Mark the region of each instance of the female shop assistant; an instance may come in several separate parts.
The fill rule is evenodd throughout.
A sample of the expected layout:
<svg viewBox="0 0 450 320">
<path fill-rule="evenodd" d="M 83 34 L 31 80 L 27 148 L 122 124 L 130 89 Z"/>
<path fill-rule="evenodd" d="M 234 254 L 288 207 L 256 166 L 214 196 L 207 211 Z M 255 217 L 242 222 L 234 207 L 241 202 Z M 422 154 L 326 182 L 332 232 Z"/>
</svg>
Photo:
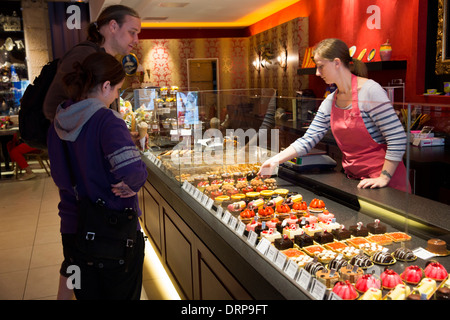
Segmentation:
<svg viewBox="0 0 450 320">
<path fill-rule="evenodd" d="M 326 98 L 319 107 L 318 112 L 304 136 L 298 139 L 282 152 L 264 162 L 259 173 L 264 177 L 272 174 L 276 166 L 297 156 L 305 155 L 320 141 L 330 128 L 337 143 L 343 154 L 342 166 L 348 178 L 361 179 L 358 188 L 379 188 L 387 186 L 401 190 L 411 192 L 406 182 L 406 169 L 402 161 L 403 155 L 406 149 L 406 134 L 400 122 L 384 89 L 375 81 L 367 79 L 367 70 L 364 63 L 350 56 L 348 46 L 342 41 L 338 39 L 325 39 L 316 46 L 313 53 L 317 69 L 316 75 L 321 77 L 327 84 L 333 84 L 337 85 L 337 90 Z"/>
</svg>

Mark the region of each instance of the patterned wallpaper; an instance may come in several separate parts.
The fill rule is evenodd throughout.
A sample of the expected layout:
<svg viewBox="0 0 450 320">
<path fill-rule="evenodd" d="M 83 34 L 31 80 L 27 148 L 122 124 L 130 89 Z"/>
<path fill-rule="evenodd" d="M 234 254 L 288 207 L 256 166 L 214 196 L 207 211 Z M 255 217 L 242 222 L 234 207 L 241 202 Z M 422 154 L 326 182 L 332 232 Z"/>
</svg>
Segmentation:
<svg viewBox="0 0 450 320">
<path fill-rule="evenodd" d="M 156 86 L 164 86 L 177 85 L 181 89 L 188 87 L 187 70 L 187 59 L 196 58 L 218 58 L 219 72 L 219 89 L 276 88 L 279 95 L 290 96 L 295 96 L 295 91 L 308 84 L 308 77 L 301 77 L 297 75 L 297 70 L 305 50 L 308 45 L 308 18 L 297 18 L 274 28 L 246 38 L 218 38 L 196 39 L 149 39 L 141 40 L 137 48 L 134 52 L 138 58 L 144 73 L 144 82 L 149 82 L 146 70 L 150 69 L 150 84 Z M 261 70 L 260 74 L 252 67 L 252 62 L 255 58 L 254 46 L 262 42 L 271 42 L 274 49 L 277 53 L 281 41 L 287 45 L 289 58 L 286 72 L 276 64 L 270 69 Z M 129 77 L 125 86 L 139 86 L 138 77 Z"/>
</svg>

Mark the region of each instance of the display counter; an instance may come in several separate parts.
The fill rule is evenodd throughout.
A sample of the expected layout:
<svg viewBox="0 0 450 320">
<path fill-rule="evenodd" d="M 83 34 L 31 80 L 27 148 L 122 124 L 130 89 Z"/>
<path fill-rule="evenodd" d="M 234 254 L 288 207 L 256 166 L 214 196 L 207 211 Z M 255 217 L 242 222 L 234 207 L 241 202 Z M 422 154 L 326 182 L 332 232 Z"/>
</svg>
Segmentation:
<svg viewBox="0 0 450 320">
<path fill-rule="evenodd" d="M 303 99 L 277 97 L 274 90 L 260 89 L 196 92 L 179 92 L 175 85 L 167 88 L 135 89 L 132 93 L 133 99 L 123 102 L 120 110 L 131 131 L 138 131 L 142 156 L 148 167 L 148 179 L 140 196 L 143 228 L 155 245 L 163 263 L 182 297 L 186 299 L 204 300 L 209 299 L 346 299 L 344 295 L 332 292 L 336 281 L 343 291 L 346 280 L 355 281 L 364 274 L 364 281 L 372 276 L 382 278 L 389 273 L 396 273 L 397 277 L 407 268 L 425 270 L 444 268 L 450 271 L 450 257 L 446 256 L 450 239 L 449 205 L 389 188 L 373 189 L 358 189 L 356 180 L 347 179 L 340 169 L 340 152 L 329 130 L 315 147 L 325 152 L 339 164 L 332 170 L 328 165 L 329 161 L 321 162 L 319 168 L 328 167 L 329 171 L 308 173 L 303 170 L 304 159 L 296 159 L 294 165 L 287 161 L 270 180 L 255 180 L 255 174 L 263 162 L 287 146 L 304 133 L 310 114 L 321 103 L 320 99 L 307 101 Z M 333 215 L 321 225 L 311 220 L 312 227 L 303 226 L 306 213 L 294 212 L 294 199 L 304 207 L 315 199 L 321 200 Z M 355 227 L 358 232 L 370 224 L 386 226 L 381 235 L 356 237 L 339 241 L 336 235 L 330 238 L 333 229 Z M 396 111 L 404 128 L 410 128 L 422 118 L 419 107 L 412 108 L 408 105 L 407 110 L 402 106 Z M 299 236 L 317 231 L 317 226 L 331 229 L 326 233 L 318 233 L 309 248 L 298 242 L 294 245 L 283 237 Z M 399 248 L 416 257 L 411 261 L 391 260 L 391 254 Z M 439 239 L 445 256 L 430 254 L 429 239 Z M 347 268 L 344 274 L 330 264 L 331 257 L 357 266 Z M 405 162 L 407 167 L 422 156 L 408 146 Z M 266 197 L 255 188 L 262 184 L 277 195 Z M 280 220 L 280 225 L 265 229 L 271 222 L 272 214 Z M 358 241 L 367 242 L 374 253 L 360 247 Z M 318 218 L 317 208 L 307 208 L 312 215 L 308 219 Z M 275 242 L 294 246 L 292 250 L 286 251 Z M 375 250 L 382 257 L 382 261 L 372 261 Z M 384 289 L 376 294 L 387 297 L 390 289 Z M 388 242 L 379 247 L 372 244 L 380 239 Z M 401 241 L 391 238 L 394 234 L 408 238 Z M 337 246 L 346 247 L 346 251 L 336 254 Z M 445 190 L 446 178 L 444 173 L 440 179 Z M 428 154 L 430 149 L 422 148 L 419 153 Z M 418 285 L 408 283 L 409 290 L 413 290 Z M 311 260 L 306 264 L 300 262 L 303 258 Z M 316 255 L 312 249 L 325 251 Z M 327 238 L 335 244 L 325 243 Z M 219 197 L 230 192 L 229 197 Z M 434 298 L 433 293 L 424 298 Z"/>
<path fill-rule="evenodd" d="M 148 167 L 148 182 L 143 189 L 141 204 L 143 211 L 143 224 L 147 233 L 158 249 L 164 263 L 183 297 L 187 299 L 340 299 L 330 291 L 325 290 L 314 277 L 307 274 L 299 267 L 294 266 L 280 255 L 276 258 L 262 243 L 248 235 L 240 233 L 239 228 L 225 211 L 221 212 L 204 197 L 199 196 L 186 184 L 181 185 L 161 164 L 156 157 L 147 155 L 142 156 Z M 307 202 L 319 197 L 326 203 L 326 207 L 335 215 L 336 221 L 348 227 L 361 222 L 365 225 L 378 219 L 388 227 L 386 232 L 403 231 L 412 237 L 410 241 L 386 245 L 390 252 L 401 246 L 412 249 L 427 247 L 427 241 L 431 238 L 438 238 L 449 242 L 450 222 L 448 215 L 448 206 L 413 195 L 407 195 L 399 191 L 388 188 L 372 190 L 357 189 L 357 181 L 347 179 L 343 174 L 336 172 L 309 174 L 299 174 L 283 167 L 276 179 L 279 188 L 284 188 L 302 195 Z M 411 262 L 398 261 L 387 267 L 400 274 L 407 266 L 416 265 L 425 270 L 427 260 L 436 260 L 450 271 L 450 256 L 435 256 L 425 260 L 419 258 Z M 381 275 L 386 265 L 374 264 L 367 272 Z M 383 290 L 384 297 L 390 290 Z M 414 285 L 408 284 L 412 289 Z"/>
</svg>

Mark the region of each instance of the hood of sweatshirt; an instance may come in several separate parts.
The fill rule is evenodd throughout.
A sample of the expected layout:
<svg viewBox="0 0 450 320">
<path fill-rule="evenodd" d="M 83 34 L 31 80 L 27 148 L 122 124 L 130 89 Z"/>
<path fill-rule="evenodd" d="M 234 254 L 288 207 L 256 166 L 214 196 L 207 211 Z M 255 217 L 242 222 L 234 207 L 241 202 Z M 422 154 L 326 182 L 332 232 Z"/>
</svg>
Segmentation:
<svg viewBox="0 0 450 320">
<path fill-rule="evenodd" d="M 58 106 L 54 120 L 55 130 L 60 139 L 72 142 L 76 140 L 84 125 L 96 112 L 102 108 L 107 108 L 103 102 L 95 98 L 89 98 L 67 106 L 66 102 Z"/>
</svg>

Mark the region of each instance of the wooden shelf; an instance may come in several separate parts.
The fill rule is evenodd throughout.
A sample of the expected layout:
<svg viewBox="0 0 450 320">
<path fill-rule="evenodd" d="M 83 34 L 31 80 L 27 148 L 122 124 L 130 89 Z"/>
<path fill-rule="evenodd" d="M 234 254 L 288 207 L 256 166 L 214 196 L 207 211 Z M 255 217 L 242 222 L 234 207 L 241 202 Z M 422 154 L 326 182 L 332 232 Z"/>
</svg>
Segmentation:
<svg viewBox="0 0 450 320">
<path fill-rule="evenodd" d="M 385 61 L 367 62 L 366 65 L 369 71 L 395 70 L 406 70 L 407 66 L 407 61 L 405 60 L 399 60 L 395 61 Z M 300 75 L 314 75 L 316 72 L 316 68 L 301 68 L 296 72 Z"/>
</svg>

